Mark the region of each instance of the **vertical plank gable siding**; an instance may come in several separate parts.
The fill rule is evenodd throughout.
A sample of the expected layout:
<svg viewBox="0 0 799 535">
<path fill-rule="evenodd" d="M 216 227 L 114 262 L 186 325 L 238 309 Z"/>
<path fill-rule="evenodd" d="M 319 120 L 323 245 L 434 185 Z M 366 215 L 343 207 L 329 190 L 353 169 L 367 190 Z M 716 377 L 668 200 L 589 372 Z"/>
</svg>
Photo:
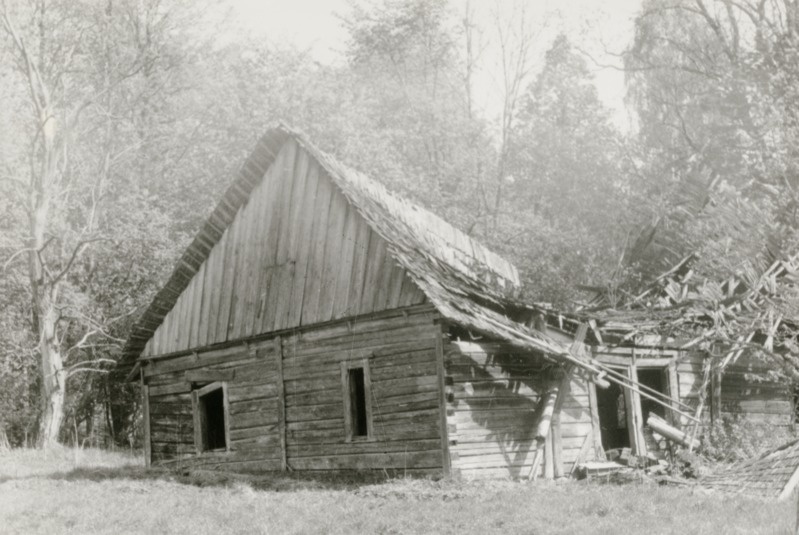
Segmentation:
<svg viewBox="0 0 799 535">
<path fill-rule="evenodd" d="M 536 449 L 535 434 L 537 405 L 545 385 L 542 381 L 541 364 L 532 354 L 521 354 L 499 344 L 464 344 L 449 343 L 444 346 L 444 363 L 448 386 L 447 421 L 452 472 L 468 478 L 495 477 L 525 478 L 529 477 Z M 587 436 L 592 432 L 591 416 L 587 386 L 582 380 L 573 379 L 567 396 L 562 404 L 560 420 L 562 473 L 569 473 Z"/>
<path fill-rule="evenodd" d="M 424 303 L 425 296 L 388 254 L 385 241 L 372 231 L 323 170 L 295 141 L 290 140 L 284 146 L 263 178 L 210 253 L 144 349 L 143 356 L 161 355 L 246 338 L 260 334 Z"/>
<path fill-rule="evenodd" d="M 417 307 L 405 313 L 357 321 L 343 321 L 295 334 L 282 336 L 286 426 L 286 459 L 289 467 L 296 470 L 388 469 L 413 472 L 442 472 L 444 459 L 441 444 L 441 418 L 436 357 L 436 338 L 441 334 L 431 309 Z M 180 463 L 185 466 L 250 470 L 279 470 L 282 464 L 281 440 L 278 423 L 278 350 L 274 339 L 269 339 L 238 346 L 150 362 L 144 369 L 149 395 L 153 463 Z M 234 377 L 229 383 L 231 452 L 195 455 L 189 383 L 185 381 L 186 370 L 234 370 Z M 340 374 L 341 362 L 368 359 L 371 378 L 373 440 L 346 442 L 344 423 L 344 404 Z"/>
</svg>

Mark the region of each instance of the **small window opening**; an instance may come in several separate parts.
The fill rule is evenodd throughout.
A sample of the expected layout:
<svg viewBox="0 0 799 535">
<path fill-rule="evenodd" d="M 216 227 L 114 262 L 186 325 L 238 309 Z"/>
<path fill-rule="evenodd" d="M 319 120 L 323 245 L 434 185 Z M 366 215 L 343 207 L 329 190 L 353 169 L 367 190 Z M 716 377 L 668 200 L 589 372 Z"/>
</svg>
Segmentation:
<svg viewBox="0 0 799 535">
<path fill-rule="evenodd" d="M 210 450 L 226 449 L 225 428 L 224 399 L 223 390 L 219 388 L 205 395 L 200 398 L 203 412 L 205 417 L 205 428 L 203 431 L 205 449 Z"/>
<path fill-rule="evenodd" d="M 367 416 L 365 379 L 364 368 L 352 368 L 348 370 L 349 385 L 349 389 L 352 432 L 352 437 L 364 437 L 368 436 L 368 421 Z"/>
</svg>

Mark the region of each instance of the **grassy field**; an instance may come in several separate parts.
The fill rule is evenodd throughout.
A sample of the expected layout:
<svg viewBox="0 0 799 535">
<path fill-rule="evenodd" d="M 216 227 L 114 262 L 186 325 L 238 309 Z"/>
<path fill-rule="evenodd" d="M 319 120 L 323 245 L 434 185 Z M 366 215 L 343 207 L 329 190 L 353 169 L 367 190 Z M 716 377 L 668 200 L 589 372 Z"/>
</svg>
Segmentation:
<svg viewBox="0 0 799 535">
<path fill-rule="evenodd" d="M 469 533 L 538 534 L 605 533 L 756 534 L 793 533 L 796 510 L 794 501 L 780 504 L 701 491 L 637 484 L 621 486 L 579 482 L 526 484 L 509 481 L 476 482 L 399 479 L 380 483 L 339 479 L 290 476 L 236 476 L 204 472 L 185 474 L 143 469 L 141 459 L 131 455 L 90 450 L 67 450 L 48 454 L 32 451 L 0 452 L 0 532 L 25 534 L 168 533 L 217 534 L 240 533 Z"/>
</svg>

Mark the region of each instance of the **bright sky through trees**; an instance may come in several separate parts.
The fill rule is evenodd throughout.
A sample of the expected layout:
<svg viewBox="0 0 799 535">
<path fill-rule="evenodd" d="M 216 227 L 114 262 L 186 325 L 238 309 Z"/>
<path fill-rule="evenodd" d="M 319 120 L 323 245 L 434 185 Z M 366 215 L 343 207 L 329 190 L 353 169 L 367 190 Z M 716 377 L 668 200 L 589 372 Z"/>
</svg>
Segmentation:
<svg viewBox="0 0 799 535">
<path fill-rule="evenodd" d="M 553 36 L 563 30 L 589 57 L 600 96 L 606 104 L 616 110 L 616 122 L 623 128 L 626 118 L 623 109 L 624 79 L 619 58 L 615 56 L 629 43 L 633 29 L 633 19 L 640 7 L 640 0 L 471 0 L 471 5 L 477 15 L 487 45 L 486 56 L 490 52 L 495 28 L 494 13 L 498 11 L 501 17 L 507 17 L 522 4 L 535 24 L 546 24 L 544 36 L 539 46 L 539 54 L 547 49 Z M 317 61 L 329 63 L 341 60 L 347 36 L 339 18 L 346 17 L 350 10 L 351 0 L 233 0 L 233 18 L 256 35 L 263 35 L 276 42 L 288 43 L 309 50 Z M 501 97 L 495 94 L 491 67 L 486 65 L 475 81 L 477 95 L 482 95 L 482 106 L 490 116 L 499 111 Z M 456 0 L 451 3 L 458 12 L 464 12 L 468 0 Z M 360 0 L 360 4 L 369 6 L 369 0 Z"/>
</svg>

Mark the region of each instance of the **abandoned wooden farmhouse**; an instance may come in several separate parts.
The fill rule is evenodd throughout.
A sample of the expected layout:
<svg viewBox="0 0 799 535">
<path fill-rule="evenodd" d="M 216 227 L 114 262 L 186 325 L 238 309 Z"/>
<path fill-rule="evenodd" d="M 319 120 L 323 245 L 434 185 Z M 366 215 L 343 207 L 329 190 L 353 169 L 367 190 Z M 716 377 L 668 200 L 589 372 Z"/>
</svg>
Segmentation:
<svg viewBox="0 0 799 535">
<path fill-rule="evenodd" d="M 682 414 L 696 404 L 704 370 L 697 356 L 661 345 L 609 347 L 601 327 L 518 301 L 519 277 L 514 266 L 436 216 L 388 192 L 383 186 L 344 166 L 313 146 L 302 134 L 282 126 L 266 132 L 134 330 L 125 349 L 125 358 L 142 384 L 147 462 L 239 470 L 316 470 L 383 469 L 396 472 L 528 477 L 533 470 L 548 478 L 569 474 L 577 460 L 599 457 L 605 449 L 628 446 L 643 454 L 659 447 L 643 430 L 647 414 L 654 411 L 677 426 L 689 423 Z M 772 384 L 751 385 L 739 369 L 722 391 L 738 402 L 741 412 L 756 413 L 786 424 L 792 421 L 790 395 Z"/>
</svg>

